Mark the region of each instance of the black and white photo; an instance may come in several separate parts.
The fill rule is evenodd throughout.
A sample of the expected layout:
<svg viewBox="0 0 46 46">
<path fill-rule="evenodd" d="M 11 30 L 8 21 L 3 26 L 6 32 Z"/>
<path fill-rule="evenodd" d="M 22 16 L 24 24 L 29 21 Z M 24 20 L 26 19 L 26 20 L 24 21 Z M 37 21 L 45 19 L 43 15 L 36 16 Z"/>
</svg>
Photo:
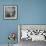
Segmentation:
<svg viewBox="0 0 46 46">
<path fill-rule="evenodd" d="M 4 19 L 16 19 L 17 17 L 17 6 L 4 6 Z"/>
</svg>

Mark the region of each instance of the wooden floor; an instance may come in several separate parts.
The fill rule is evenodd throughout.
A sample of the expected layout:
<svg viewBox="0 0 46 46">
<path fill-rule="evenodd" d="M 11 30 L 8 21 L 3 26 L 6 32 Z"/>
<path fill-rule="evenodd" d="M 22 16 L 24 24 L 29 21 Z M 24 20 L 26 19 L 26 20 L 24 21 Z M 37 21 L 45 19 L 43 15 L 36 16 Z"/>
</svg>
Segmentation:
<svg viewBox="0 0 46 46">
<path fill-rule="evenodd" d="M 33 42 L 31 40 L 25 41 L 27 40 L 21 40 L 19 44 L 12 45 L 15 46 L 46 46 L 46 42 L 41 41 L 37 41 Z M 8 44 L 0 44 L 0 46 L 8 46 Z M 10 46 L 11 46 L 11 45 L 10 44 Z"/>
<path fill-rule="evenodd" d="M 42 41 L 36 41 L 32 42 L 31 40 L 25 41 L 27 40 L 23 41 L 25 40 L 21 40 L 20 45 L 21 46 L 46 46 L 46 42 Z"/>
</svg>

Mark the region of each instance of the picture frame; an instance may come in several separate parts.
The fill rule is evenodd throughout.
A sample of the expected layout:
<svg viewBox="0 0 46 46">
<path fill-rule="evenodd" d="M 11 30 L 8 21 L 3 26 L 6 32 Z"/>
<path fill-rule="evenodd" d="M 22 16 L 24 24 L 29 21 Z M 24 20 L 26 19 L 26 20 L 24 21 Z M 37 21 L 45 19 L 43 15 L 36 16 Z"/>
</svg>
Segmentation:
<svg viewBox="0 0 46 46">
<path fill-rule="evenodd" d="M 45 24 L 20 24 L 18 25 L 18 38 L 19 38 L 19 42 L 23 40 L 31 40 L 31 41 L 46 41 L 46 25 Z M 25 30 L 27 33 L 26 34 L 24 34 Z M 28 36 L 26 39 L 25 36 Z M 29 31 L 27 32 L 27 30 Z M 24 34 L 24 35 L 23 34 Z M 39 35 L 39 36 L 38 36 Z M 37 37 L 36 37 L 37 36 Z"/>
<path fill-rule="evenodd" d="M 8 5 L 4 6 L 4 19 L 17 19 L 17 6 L 11 5 Z"/>
</svg>

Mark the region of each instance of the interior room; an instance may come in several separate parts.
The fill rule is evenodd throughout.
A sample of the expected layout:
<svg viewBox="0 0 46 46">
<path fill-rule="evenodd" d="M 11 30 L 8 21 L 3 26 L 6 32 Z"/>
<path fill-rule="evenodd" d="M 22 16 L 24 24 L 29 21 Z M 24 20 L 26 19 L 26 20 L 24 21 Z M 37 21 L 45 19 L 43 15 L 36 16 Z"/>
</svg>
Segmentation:
<svg viewBox="0 0 46 46">
<path fill-rule="evenodd" d="M 0 0 L 0 46 L 46 46 L 46 33 L 45 32 L 46 32 L 46 0 Z M 8 6 L 9 7 L 10 6 L 10 10 L 8 10 L 8 11 L 6 10 L 7 8 L 6 9 L 4 7 Z M 5 12 L 5 9 L 8 13 Z M 18 28 L 18 25 L 19 25 L 19 28 Z M 21 27 L 21 30 L 20 30 L 20 27 Z M 11 7 L 12 6 L 12 8 Z M 14 6 L 14 8 L 13 7 Z M 14 12 L 16 12 L 14 13 Z M 41 25 L 39 26 L 39 25 Z M 25 30 L 27 30 L 25 31 Z M 11 41 L 11 40 L 13 40 Z M 9 9 L 9 8 L 8 8 Z M 16 8 L 17 8 L 17 9 Z M 12 10 L 11 9 L 12 9 Z M 10 11 L 10 12 L 9 12 Z M 5 13 L 6 13 L 6 14 Z M 22 24 L 22 25 L 21 24 Z M 24 24 L 24 25 L 23 24 Z M 21 25 L 21 26 L 20 25 Z M 32 26 L 31 26 L 32 25 Z M 22 27 L 21 26 L 22 26 Z M 23 30 L 22 30 L 23 29 Z M 20 33 L 21 32 L 21 33 Z M 26 33 L 25 32 L 26 32 Z M 24 34 L 23 34 L 24 33 Z M 20 36 L 21 36 L 21 37 Z M 10 43 L 9 43 L 10 42 Z"/>
</svg>

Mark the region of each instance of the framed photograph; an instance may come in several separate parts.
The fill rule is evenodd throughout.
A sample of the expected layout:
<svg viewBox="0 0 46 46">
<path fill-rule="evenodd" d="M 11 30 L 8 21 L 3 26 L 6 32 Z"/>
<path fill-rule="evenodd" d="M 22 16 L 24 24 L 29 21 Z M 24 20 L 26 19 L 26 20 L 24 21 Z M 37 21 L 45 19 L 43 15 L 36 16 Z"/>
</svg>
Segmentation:
<svg viewBox="0 0 46 46">
<path fill-rule="evenodd" d="M 46 25 L 35 25 L 31 24 L 33 25 L 29 24 L 22 24 L 18 25 L 18 32 L 19 36 L 18 34 L 19 42 L 24 40 L 28 41 L 26 40 L 37 41 L 46 41 Z"/>
<path fill-rule="evenodd" d="M 10 6 L 4 6 L 4 19 L 17 19 L 17 6 L 12 6 L 8 5 Z"/>
</svg>

